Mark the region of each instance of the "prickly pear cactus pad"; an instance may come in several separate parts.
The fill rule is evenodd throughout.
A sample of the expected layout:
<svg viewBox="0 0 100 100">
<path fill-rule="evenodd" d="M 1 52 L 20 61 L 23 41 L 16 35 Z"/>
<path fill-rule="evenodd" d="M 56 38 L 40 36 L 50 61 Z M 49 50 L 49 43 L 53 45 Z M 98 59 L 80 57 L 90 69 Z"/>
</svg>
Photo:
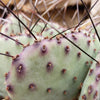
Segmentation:
<svg viewBox="0 0 100 100">
<path fill-rule="evenodd" d="M 100 64 L 95 62 L 94 61 L 91 67 L 85 80 L 82 88 L 81 94 L 79 100 L 100 100 Z M 96 58 L 100 63 L 100 53 L 99 53 Z"/>
<path fill-rule="evenodd" d="M 46 25 L 45 23 L 42 22 L 39 22 L 37 25 L 35 25 L 35 27 L 32 29 L 33 26 L 34 26 L 34 24 L 32 25 L 31 29 L 32 29 L 32 32 L 34 35 L 43 36 L 43 37 L 49 37 L 49 38 L 51 37 L 58 34 L 58 32 L 55 30 L 50 25 Z M 51 22 L 50 24 L 52 24 L 52 26 L 59 30 L 59 32 L 61 32 L 67 29 L 63 28 L 63 27 L 56 23 Z M 67 31 L 62 33 L 63 35 L 65 33 L 67 34 L 67 33 L 71 33 L 71 30 L 67 30 Z M 46 25 L 46 26 L 45 25 Z"/>
<path fill-rule="evenodd" d="M 10 14 L 6 19 L 7 21 L 3 26 L 1 29 L 1 32 L 7 34 L 8 35 L 13 34 L 18 35 L 20 33 L 25 33 L 25 28 L 14 16 Z M 22 22 L 26 25 L 29 23 L 27 21 L 23 15 L 24 14 L 20 12 L 20 13 L 17 14 L 16 12 L 16 14 Z"/>
<path fill-rule="evenodd" d="M 14 59 L 13 58 L 11 70 L 8 73 L 6 77 L 6 89 L 8 93 L 12 100 L 60 100 L 75 100 L 77 99 L 80 92 L 81 87 L 84 80 L 91 65 L 92 61 L 92 59 L 87 56 L 65 39 L 66 38 L 61 37 L 57 37 L 57 39 L 45 39 L 38 42 L 35 42 L 34 44 L 23 49 L 22 53 L 18 54 L 20 55 Z M 81 33 L 73 33 L 66 36 L 79 46 L 89 54 L 94 57 L 96 56 L 97 52 L 99 47 L 97 48 L 95 46 L 95 43 L 99 43 L 94 41 L 89 37 L 88 37 Z M 98 49 L 97 50 L 96 52 L 95 48 Z"/>
</svg>

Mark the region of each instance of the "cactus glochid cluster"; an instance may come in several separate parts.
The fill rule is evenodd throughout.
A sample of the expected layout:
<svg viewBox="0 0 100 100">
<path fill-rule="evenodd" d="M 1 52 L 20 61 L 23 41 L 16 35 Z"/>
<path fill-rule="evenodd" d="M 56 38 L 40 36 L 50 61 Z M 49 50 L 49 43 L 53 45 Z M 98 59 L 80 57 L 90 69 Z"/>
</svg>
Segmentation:
<svg viewBox="0 0 100 100">
<path fill-rule="evenodd" d="M 10 12 L 4 20 L 2 15 L 1 18 L 5 21 L 1 21 L 2 24 L 0 30 L 0 100 L 57 100 L 100 100 L 100 54 L 99 50 L 100 50 L 99 44 L 100 40 L 99 37 L 100 25 L 96 22 L 94 23 L 89 13 L 88 9 L 86 8 L 87 14 L 82 20 L 78 25 L 73 28 L 69 29 L 69 30 L 62 26 L 50 20 L 52 14 L 48 10 L 52 11 L 52 7 L 57 6 L 56 10 L 60 8 L 62 4 L 66 9 L 67 3 L 62 0 L 58 0 L 56 5 L 52 3 L 57 1 L 55 0 L 51 1 L 47 0 L 47 1 L 43 0 L 42 2 L 37 0 L 35 2 L 30 0 L 31 6 L 36 11 L 32 11 L 31 18 L 29 18 L 30 15 L 21 12 L 17 7 L 18 2 L 21 4 L 23 2 L 15 1 L 10 3 L 16 5 L 12 12 L 8 7 L 5 1 L 0 0 L 0 3 Z M 42 10 L 45 14 L 44 8 L 40 10 L 36 9 L 38 4 L 44 4 L 47 11 L 48 17 L 49 15 L 49 20 L 47 21 L 41 12 Z M 94 28 L 91 26 L 90 22 L 86 22 L 80 26 L 79 26 L 82 21 L 88 16 L 89 16 L 91 20 Z M 86 1 L 80 0 L 79 4 L 86 6 L 85 3 L 87 4 L 91 0 Z M 76 0 L 72 2 L 67 1 L 69 5 L 70 5 L 78 2 Z M 37 21 L 35 18 L 36 17 L 40 18 Z M 28 1 L 24 0 L 24 3 Z M 39 5 L 40 9 L 42 7 Z M 34 18 L 33 14 L 36 16 Z"/>
</svg>

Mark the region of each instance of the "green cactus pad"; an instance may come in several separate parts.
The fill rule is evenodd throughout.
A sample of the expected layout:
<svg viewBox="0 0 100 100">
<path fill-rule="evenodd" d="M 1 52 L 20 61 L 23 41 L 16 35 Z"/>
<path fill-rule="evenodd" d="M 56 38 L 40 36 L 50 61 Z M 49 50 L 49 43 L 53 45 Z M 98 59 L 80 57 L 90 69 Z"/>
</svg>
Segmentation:
<svg viewBox="0 0 100 100">
<path fill-rule="evenodd" d="M 80 97 L 79 96 L 79 100 L 100 100 L 100 64 L 99 64 L 95 62 L 94 61 L 90 69 L 89 70 L 88 74 L 83 84 L 83 85 Z M 98 62 L 99 61 L 100 63 L 100 53 L 99 53 L 96 58 Z"/>
<path fill-rule="evenodd" d="M 1 29 L 1 32 L 8 35 L 14 34 L 17 35 L 20 33 L 25 33 L 25 27 L 20 23 L 19 22 L 12 14 L 11 14 L 5 19 L 9 21 L 5 23 Z M 17 14 L 16 14 L 22 22 L 26 25 L 28 24 L 26 19 L 25 18 L 22 14 L 23 13 L 19 13 Z M 21 32 L 20 30 L 21 28 Z"/>
<path fill-rule="evenodd" d="M 59 33 L 49 25 L 46 25 L 46 27 L 45 27 L 45 23 L 42 22 L 39 22 L 38 24 L 36 24 L 36 26 L 33 28 L 32 32 L 34 35 L 43 36 L 43 37 L 49 37 L 49 38 L 51 37 L 58 34 Z M 63 31 L 66 29 L 60 26 L 58 24 L 52 22 L 52 23 L 50 23 L 53 27 L 60 31 L 59 32 L 62 32 Z M 62 33 L 66 33 L 67 34 L 67 33 L 71 33 L 71 31 L 70 30 L 68 30 Z M 31 29 L 34 26 L 34 24 L 32 25 Z M 45 27 L 45 28 L 44 27 Z M 43 31 L 43 32 L 42 31 Z M 42 32 L 42 33 L 41 33 Z"/>
<path fill-rule="evenodd" d="M 6 88 L 8 92 L 8 93 L 12 100 L 33 100 L 31 99 L 38 100 L 72 100 L 77 99 L 81 89 L 81 85 L 84 80 L 91 65 L 92 59 L 87 56 L 65 39 L 66 38 L 60 37 L 62 38 L 53 39 L 51 40 L 45 39 L 39 42 L 35 42 L 34 44 L 30 46 L 25 48 L 16 59 L 13 60 L 11 69 L 8 73 L 8 75 L 6 78 Z M 100 42 L 97 40 L 98 41 L 93 41 L 90 37 L 86 37 L 84 34 L 80 33 L 74 33 L 67 35 L 67 37 L 89 54 L 94 57 L 95 57 L 98 51 L 98 48 L 96 48 L 95 44 Z M 95 47 L 97 51 L 94 51 Z"/>
</svg>

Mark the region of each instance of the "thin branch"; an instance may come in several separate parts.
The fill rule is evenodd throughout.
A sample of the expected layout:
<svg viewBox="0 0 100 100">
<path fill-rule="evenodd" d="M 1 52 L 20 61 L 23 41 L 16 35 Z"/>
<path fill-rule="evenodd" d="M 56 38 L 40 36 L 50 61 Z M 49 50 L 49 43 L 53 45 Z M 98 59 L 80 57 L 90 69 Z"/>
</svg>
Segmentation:
<svg viewBox="0 0 100 100">
<path fill-rule="evenodd" d="M 0 34 L 6 37 L 11 40 L 12 40 L 17 43 L 23 46 L 23 44 L 22 43 L 17 41 L 9 36 L 6 35 L 0 32 Z"/>
<path fill-rule="evenodd" d="M 13 56 L 7 54 L 1 53 L 0 54 L 1 55 L 2 55 L 13 58 Z"/>
</svg>

